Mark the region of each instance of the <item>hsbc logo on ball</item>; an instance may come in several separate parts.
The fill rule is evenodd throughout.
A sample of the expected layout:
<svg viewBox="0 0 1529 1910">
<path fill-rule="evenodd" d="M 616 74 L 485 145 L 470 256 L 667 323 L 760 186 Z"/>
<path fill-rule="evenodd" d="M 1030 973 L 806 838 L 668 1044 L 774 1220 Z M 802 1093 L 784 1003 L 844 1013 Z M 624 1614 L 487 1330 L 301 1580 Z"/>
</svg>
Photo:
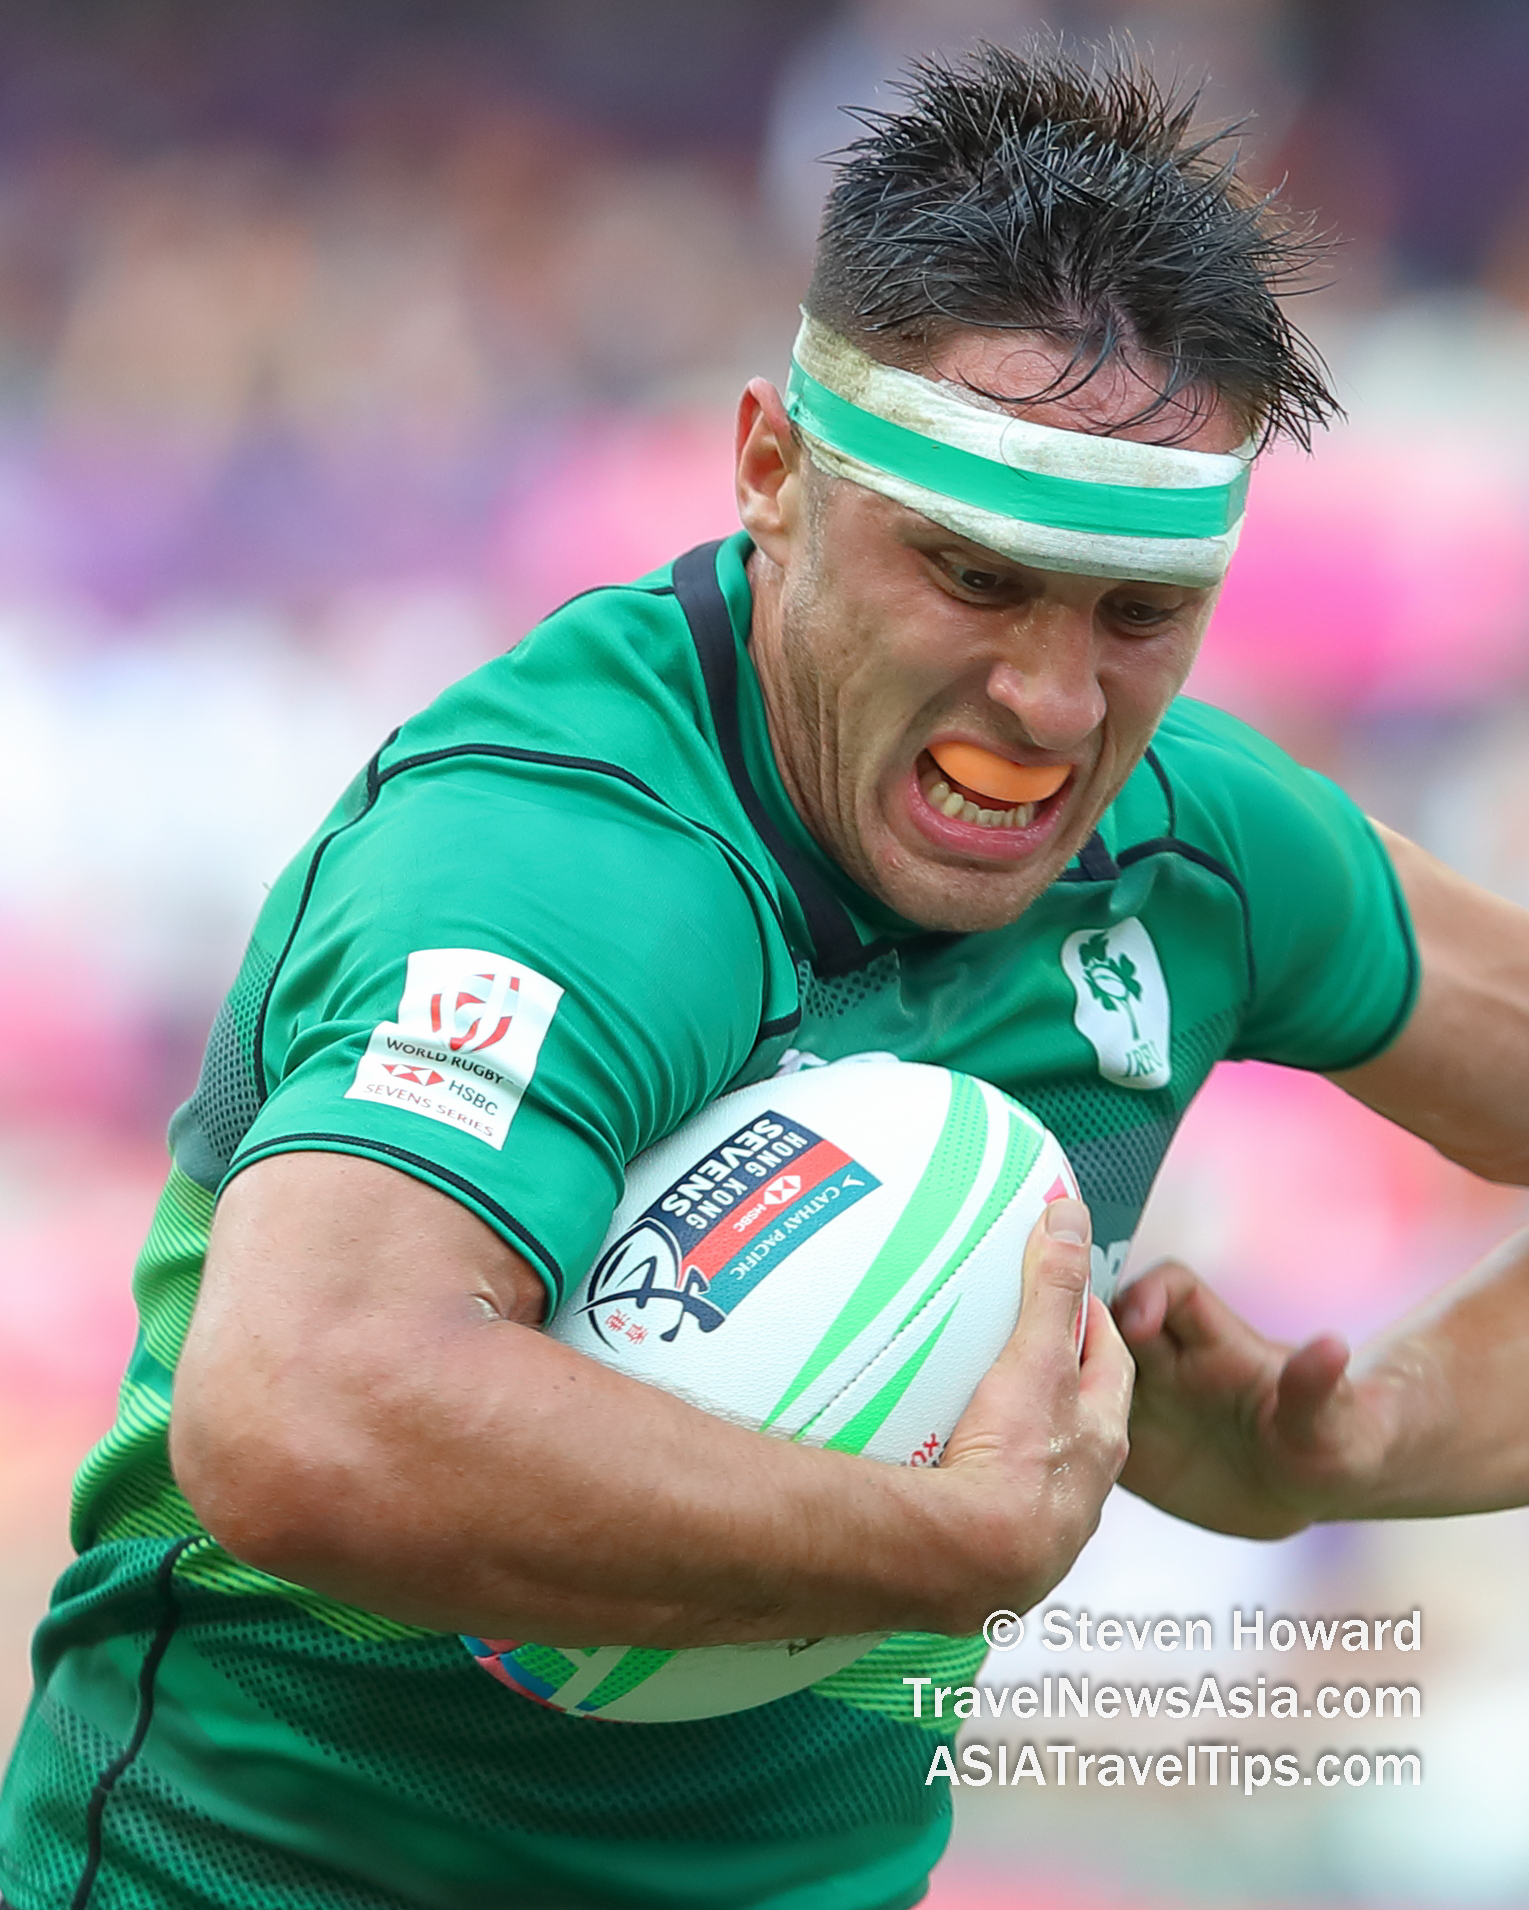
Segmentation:
<svg viewBox="0 0 1529 1910">
<path fill-rule="evenodd" d="M 774 1206 L 782 1204 L 792 1199 L 801 1191 L 802 1183 L 800 1175 L 788 1174 L 779 1177 L 764 1190 L 761 1198 L 765 1204 Z"/>
<path fill-rule="evenodd" d="M 524 964 L 482 949 L 436 949 L 411 952 L 396 1020 L 375 1027 L 346 1096 L 442 1122 L 499 1149 L 535 1068 L 540 1048 L 564 990 L 559 985 Z"/>
</svg>

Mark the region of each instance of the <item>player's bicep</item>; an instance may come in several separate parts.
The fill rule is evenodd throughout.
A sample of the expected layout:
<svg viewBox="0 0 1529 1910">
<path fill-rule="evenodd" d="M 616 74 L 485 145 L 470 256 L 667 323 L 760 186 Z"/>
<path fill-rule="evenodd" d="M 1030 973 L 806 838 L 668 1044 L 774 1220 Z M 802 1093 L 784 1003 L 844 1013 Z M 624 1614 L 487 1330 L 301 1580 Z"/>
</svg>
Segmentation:
<svg viewBox="0 0 1529 1910">
<path fill-rule="evenodd" d="M 324 1517 L 385 1431 L 383 1422 L 405 1409 L 419 1348 L 476 1332 L 494 1318 L 534 1327 L 545 1309 L 545 1284 L 520 1255 L 468 1208 L 414 1177 L 355 1155 L 303 1151 L 264 1158 L 233 1179 L 219 1201 L 195 1313 L 177 1369 L 171 1436 L 172 1461 L 182 1490 L 214 1535 L 247 1559 L 288 1548 L 295 1532 Z"/>
<path fill-rule="evenodd" d="M 1382 828 L 1381 835 L 1401 883 L 1417 936 L 1421 973 L 1417 1004 L 1397 1040 L 1373 1062 L 1331 1076 L 1340 1087 L 1488 1179 L 1529 1183 L 1529 1099 L 1522 1087 L 1529 1074 L 1529 912 L 1475 885 L 1403 837 Z"/>
</svg>

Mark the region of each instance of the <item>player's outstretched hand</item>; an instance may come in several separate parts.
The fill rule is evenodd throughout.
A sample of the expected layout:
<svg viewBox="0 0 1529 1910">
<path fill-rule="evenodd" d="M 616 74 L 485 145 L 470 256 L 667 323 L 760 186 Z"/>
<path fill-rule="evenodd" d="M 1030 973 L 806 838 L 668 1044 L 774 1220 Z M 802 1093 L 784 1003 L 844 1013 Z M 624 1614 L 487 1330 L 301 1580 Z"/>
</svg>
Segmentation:
<svg viewBox="0 0 1529 1910">
<path fill-rule="evenodd" d="M 1401 1394 L 1385 1372 L 1356 1381 L 1349 1371 L 1349 1348 L 1338 1336 L 1321 1335 L 1296 1348 L 1262 1336 L 1184 1265 L 1169 1260 L 1151 1269 L 1118 1296 L 1116 1322 L 1138 1366 L 1127 1460 L 1120 1483 L 1173 1514 L 1208 1527 L 1241 1536 L 1275 1538 L 1298 1530 L 1317 1519 L 1343 1516 L 1384 1462 L 1394 1440 Z"/>
<path fill-rule="evenodd" d="M 982 1575 L 989 1610 L 1002 1606 L 1023 1612 L 1064 1575 L 1098 1523 L 1101 1507 L 1124 1463 L 1133 1374 L 1132 1362 L 1107 1310 L 1089 1291 L 1090 1220 L 1083 1202 L 1062 1198 L 1049 1205 L 1031 1235 L 1024 1255 L 1022 1301 L 1016 1331 L 975 1392 L 943 1454 L 940 1470 L 965 1497 L 981 1534 L 982 1557 L 972 1567 Z"/>
</svg>

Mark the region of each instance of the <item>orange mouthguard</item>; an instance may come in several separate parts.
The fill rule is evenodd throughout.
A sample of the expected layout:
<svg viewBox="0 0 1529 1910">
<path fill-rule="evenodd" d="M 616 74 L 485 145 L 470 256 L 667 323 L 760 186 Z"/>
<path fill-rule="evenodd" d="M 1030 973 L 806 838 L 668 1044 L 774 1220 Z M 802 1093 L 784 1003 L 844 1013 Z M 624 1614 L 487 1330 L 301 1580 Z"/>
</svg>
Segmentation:
<svg viewBox="0 0 1529 1910">
<path fill-rule="evenodd" d="M 980 746 L 958 742 L 944 743 L 928 751 L 942 772 L 949 779 L 1006 806 L 1042 801 L 1056 792 L 1069 777 L 1069 766 L 1028 766 L 1016 764 Z"/>
</svg>

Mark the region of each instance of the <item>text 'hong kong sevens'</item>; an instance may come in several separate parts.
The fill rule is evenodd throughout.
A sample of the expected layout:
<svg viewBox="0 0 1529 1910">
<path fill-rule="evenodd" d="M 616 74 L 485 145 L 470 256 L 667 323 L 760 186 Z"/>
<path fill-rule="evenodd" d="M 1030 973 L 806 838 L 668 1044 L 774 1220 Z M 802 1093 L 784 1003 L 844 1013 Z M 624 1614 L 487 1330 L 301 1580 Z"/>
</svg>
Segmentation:
<svg viewBox="0 0 1529 1910">
<path fill-rule="evenodd" d="M 620 1337 L 642 1340 L 656 1321 L 662 1321 L 661 1342 L 673 1343 L 688 1318 L 704 1334 L 721 1326 L 741 1300 L 819 1228 L 880 1186 L 880 1181 L 833 1142 L 769 1109 L 736 1131 L 665 1190 L 601 1258 L 590 1277 L 581 1310 L 597 1337 L 607 1344 Z"/>
</svg>

